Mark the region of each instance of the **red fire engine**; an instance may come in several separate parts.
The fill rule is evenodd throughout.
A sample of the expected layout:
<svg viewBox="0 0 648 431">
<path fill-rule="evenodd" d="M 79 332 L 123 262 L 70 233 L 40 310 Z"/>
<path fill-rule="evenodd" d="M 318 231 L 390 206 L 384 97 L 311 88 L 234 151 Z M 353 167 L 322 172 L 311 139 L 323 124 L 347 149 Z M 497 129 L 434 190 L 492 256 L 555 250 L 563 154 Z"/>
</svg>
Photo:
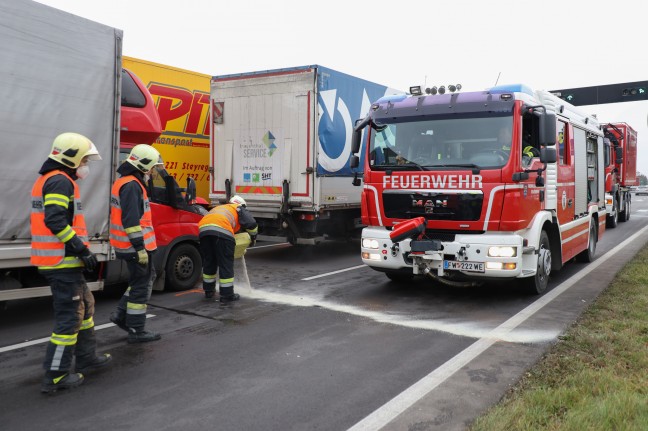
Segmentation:
<svg viewBox="0 0 648 431">
<path fill-rule="evenodd" d="M 618 221 L 624 222 L 630 219 L 631 196 L 630 187 L 639 184 L 636 174 L 637 140 L 637 133 L 632 127 L 625 123 L 610 123 L 603 125 L 605 150 L 605 173 L 606 207 L 608 208 L 607 227 L 612 228 L 616 227 Z"/>
<path fill-rule="evenodd" d="M 596 119 L 546 91 L 535 91 L 524 85 L 497 86 L 486 91 L 431 95 L 423 95 L 419 88 L 413 87 L 412 94 L 385 97 L 372 104 L 368 116 L 357 122 L 354 132 L 351 165 L 356 166 L 363 162 L 362 222 L 368 227 L 363 229 L 361 251 L 364 263 L 394 279 L 407 279 L 420 274 L 450 285 L 474 285 L 488 280 L 517 279 L 521 285 L 539 294 L 545 291 L 550 274 L 575 257 L 584 261 L 593 260 L 597 242 L 606 228 L 604 152 L 603 131 Z M 363 153 L 359 153 L 363 129 L 368 129 Z M 403 222 L 417 218 L 425 230 L 410 225 Z"/>
</svg>

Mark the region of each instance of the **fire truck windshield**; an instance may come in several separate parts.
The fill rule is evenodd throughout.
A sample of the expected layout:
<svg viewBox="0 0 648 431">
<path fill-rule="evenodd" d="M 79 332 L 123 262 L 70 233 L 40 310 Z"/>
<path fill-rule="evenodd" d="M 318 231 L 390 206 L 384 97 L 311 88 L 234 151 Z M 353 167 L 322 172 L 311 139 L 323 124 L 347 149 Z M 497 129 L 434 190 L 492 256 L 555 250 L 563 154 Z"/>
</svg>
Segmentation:
<svg viewBox="0 0 648 431">
<path fill-rule="evenodd" d="M 476 167 L 482 169 L 503 167 L 509 159 L 512 140 L 512 130 L 513 120 L 510 114 L 503 116 L 481 116 L 453 116 L 452 118 L 424 119 L 401 118 L 396 121 L 379 124 L 380 128 L 371 128 L 369 161 L 372 169 L 392 169 L 396 167 L 400 170 L 420 170 L 424 168 Z"/>
</svg>

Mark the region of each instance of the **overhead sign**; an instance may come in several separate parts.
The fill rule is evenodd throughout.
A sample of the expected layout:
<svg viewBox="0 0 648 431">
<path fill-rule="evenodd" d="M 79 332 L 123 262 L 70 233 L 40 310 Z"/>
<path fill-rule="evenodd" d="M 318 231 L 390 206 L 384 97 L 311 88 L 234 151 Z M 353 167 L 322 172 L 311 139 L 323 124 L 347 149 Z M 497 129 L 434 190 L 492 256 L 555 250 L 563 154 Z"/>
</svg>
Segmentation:
<svg viewBox="0 0 648 431">
<path fill-rule="evenodd" d="M 648 81 L 641 81 L 637 82 L 633 82 L 596 86 L 565 89 L 553 90 L 551 93 L 576 106 L 626 102 L 648 100 Z"/>
</svg>

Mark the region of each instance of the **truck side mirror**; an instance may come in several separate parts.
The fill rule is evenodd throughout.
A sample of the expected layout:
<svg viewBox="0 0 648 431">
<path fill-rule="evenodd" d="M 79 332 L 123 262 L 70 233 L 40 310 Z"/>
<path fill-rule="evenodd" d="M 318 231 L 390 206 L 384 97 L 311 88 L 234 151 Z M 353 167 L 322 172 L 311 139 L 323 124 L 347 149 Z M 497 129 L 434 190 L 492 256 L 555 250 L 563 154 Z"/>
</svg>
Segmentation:
<svg viewBox="0 0 648 431">
<path fill-rule="evenodd" d="M 556 148 L 542 148 L 540 152 L 540 161 L 544 163 L 555 163 L 557 158 L 556 152 Z"/>
<path fill-rule="evenodd" d="M 187 204 L 188 205 L 192 203 L 196 198 L 196 185 L 195 180 L 191 177 L 187 177 L 187 183 L 185 196 L 185 200 Z"/>
<path fill-rule="evenodd" d="M 359 157 L 356 155 L 352 155 L 349 162 L 350 168 L 357 168 L 359 165 Z"/>
<path fill-rule="evenodd" d="M 546 112 L 540 116 L 539 133 L 539 139 L 540 145 L 549 146 L 555 145 L 556 131 L 556 114 Z"/>
<path fill-rule="evenodd" d="M 181 193 L 177 184 L 173 176 L 168 175 L 164 177 L 167 200 L 168 204 L 173 208 L 178 208 L 179 206 L 178 197 L 182 198 L 181 197 Z"/>
<path fill-rule="evenodd" d="M 352 135 L 351 152 L 353 154 L 355 154 L 359 152 L 361 143 L 362 134 L 362 130 L 354 130 Z"/>
<path fill-rule="evenodd" d="M 620 164 L 623 162 L 623 150 L 621 147 L 617 147 L 615 148 L 615 152 L 616 158 L 615 163 Z"/>
</svg>

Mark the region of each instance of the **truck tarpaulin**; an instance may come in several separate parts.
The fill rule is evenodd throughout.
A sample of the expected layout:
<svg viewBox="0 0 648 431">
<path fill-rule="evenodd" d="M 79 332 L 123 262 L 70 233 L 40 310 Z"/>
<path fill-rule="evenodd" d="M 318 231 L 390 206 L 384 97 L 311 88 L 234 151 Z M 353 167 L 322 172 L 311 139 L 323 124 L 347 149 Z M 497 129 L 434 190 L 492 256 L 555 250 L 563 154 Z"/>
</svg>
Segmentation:
<svg viewBox="0 0 648 431">
<path fill-rule="evenodd" d="M 31 1 L 0 0 L 0 40 L 4 41 L 0 48 L 0 92 L 2 99 L 0 110 L 0 129 L 2 156 L 0 175 L 0 240 L 30 241 L 29 213 L 31 189 L 41 166 L 48 156 L 55 135 L 65 132 L 77 132 L 89 137 L 97 147 L 104 161 L 90 164 L 91 173 L 86 179 L 79 181 L 89 236 L 107 235 L 109 204 L 107 197 L 111 186 L 114 141 L 117 137 L 119 102 L 117 98 L 121 65 L 119 60 L 123 32 Z M 61 28 L 74 29 L 75 37 L 66 32 Z"/>
<path fill-rule="evenodd" d="M 387 94 L 392 93 L 384 86 L 358 78 L 320 66 L 317 66 L 317 75 L 318 104 L 319 120 L 318 128 L 319 136 L 319 154 L 317 168 L 318 175 L 350 176 L 354 173 L 349 166 L 352 132 L 355 120 L 362 118 L 368 113 L 371 103 Z"/>
</svg>

